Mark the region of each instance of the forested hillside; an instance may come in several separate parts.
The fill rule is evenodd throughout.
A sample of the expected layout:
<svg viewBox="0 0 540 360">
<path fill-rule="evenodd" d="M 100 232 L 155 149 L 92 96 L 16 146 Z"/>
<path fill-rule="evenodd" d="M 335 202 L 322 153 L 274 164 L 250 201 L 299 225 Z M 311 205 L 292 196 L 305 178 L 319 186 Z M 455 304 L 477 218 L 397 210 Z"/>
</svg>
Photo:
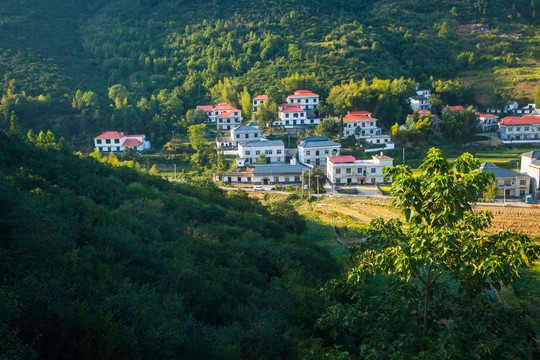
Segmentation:
<svg viewBox="0 0 540 360">
<path fill-rule="evenodd" d="M 527 93 L 514 93 L 511 84 L 537 84 L 536 63 L 540 57 L 535 1 L 485 0 L 438 1 L 344 0 L 316 1 L 171 1 L 153 0 L 25 1 L 5 0 L 0 6 L 0 71 L 3 75 L 2 101 L 0 105 L 3 127 L 7 127 L 11 111 L 15 111 L 25 129 L 50 129 L 69 140 L 72 145 L 90 148 L 90 139 L 103 129 L 120 129 L 134 133 L 144 131 L 156 145 L 164 144 L 173 129 L 180 131 L 187 111 L 198 104 L 227 100 L 241 106 L 239 93 L 245 90 L 252 96 L 265 92 L 278 102 L 292 89 L 308 88 L 327 98 L 333 86 L 360 80 L 410 78 L 427 87 L 435 87 L 431 81 L 455 79 L 456 75 L 463 75 L 462 87 L 469 85 L 481 93 L 486 104 L 513 96 L 532 97 Z M 497 79 L 480 77 L 485 72 L 498 75 Z M 328 114 L 335 111 L 333 106 L 322 107 Z M 513 69 L 520 74 L 507 81 Z M 483 24 L 487 27 L 467 27 L 466 24 Z M 224 90 L 223 81 L 232 85 Z M 475 101 L 470 95 L 468 105 Z"/>
<path fill-rule="evenodd" d="M 0 134 L 0 332 L 0 359 L 296 359 L 317 343 L 314 323 L 324 308 L 318 290 L 328 277 L 336 275 L 339 268 L 330 255 L 303 237 L 306 222 L 286 203 L 276 203 L 267 208 L 241 194 L 226 195 L 215 187 L 197 188 L 184 184 L 173 184 L 132 168 L 107 166 L 90 157 L 82 159 L 52 145 L 35 146 L 22 141 L 19 137 Z"/>
</svg>

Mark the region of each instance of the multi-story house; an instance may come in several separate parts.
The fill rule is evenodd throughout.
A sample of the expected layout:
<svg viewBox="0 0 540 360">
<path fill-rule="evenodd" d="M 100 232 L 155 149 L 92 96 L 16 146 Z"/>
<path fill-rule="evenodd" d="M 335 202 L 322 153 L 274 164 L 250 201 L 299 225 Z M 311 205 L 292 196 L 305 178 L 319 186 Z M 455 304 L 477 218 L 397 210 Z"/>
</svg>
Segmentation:
<svg viewBox="0 0 540 360">
<path fill-rule="evenodd" d="M 530 194 L 531 177 L 527 175 L 511 170 L 498 167 L 492 163 L 483 163 L 480 168 L 480 169 L 494 174 L 496 182 L 499 188 L 499 193 L 506 198 L 511 197 L 523 197 Z"/>
<path fill-rule="evenodd" d="M 377 119 L 372 117 L 372 113 L 365 111 L 354 111 L 346 115 L 343 119 L 343 136 L 347 137 L 351 135 L 354 135 L 360 139 L 375 135 L 378 135 L 382 133 L 381 129 L 377 127 Z"/>
<path fill-rule="evenodd" d="M 393 159 L 387 156 L 381 155 L 374 155 L 371 160 L 356 160 L 354 156 L 349 156 L 327 157 L 327 177 L 330 184 L 335 186 L 354 185 L 385 183 L 383 172 L 384 166 L 393 166 Z"/>
<path fill-rule="evenodd" d="M 410 96 L 409 99 L 410 105 L 412 110 L 418 110 L 425 109 L 429 110 L 431 109 L 430 105 L 429 100 L 427 97 L 420 95 Z"/>
<path fill-rule="evenodd" d="M 240 125 L 243 118 L 239 115 L 240 111 L 232 111 L 228 112 L 223 112 L 215 117 L 218 131 L 221 130 L 230 130 Z"/>
<path fill-rule="evenodd" d="M 140 135 L 127 135 L 121 132 L 113 131 L 107 131 L 98 136 L 94 138 L 94 143 L 95 147 L 101 152 L 123 152 L 127 148 L 131 148 L 135 150 L 140 151 L 147 149 L 150 149 L 151 145 L 144 134 Z"/>
<path fill-rule="evenodd" d="M 308 137 L 301 140 L 298 146 L 298 150 L 299 162 L 303 164 L 319 166 L 326 165 L 326 156 L 330 156 L 334 157 L 340 155 L 341 144 L 332 141 L 326 137 Z"/>
<path fill-rule="evenodd" d="M 257 163 L 261 155 L 264 154 L 266 164 L 281 164 L 285 163 L 285 147 L 283 141 L 279 140 L 257 140 L 253 141 L 243 142 L 238 143 L 238 156 L 245 159 L 247 164 L 252 164 Z"/>
<path fill-rule="evenodd" d="M 477 118 L 479 122 L 479 125 L 483 132 L 486 132 L 490 131 L 495 130 L 498 128 L 498 124 L 499 116 L 492 114 L 475 112 Z"/>
<path fill-rule="evenodd" d="M 257 112 L 259 107 L 268 99 L 267 95 L 258 95 L 252 99 L 252 111 L 255 115 Z"/>
<path fill-rule="evenodd" d="M 260 140 L 264 138 L 261 133 L 257 124 L 252 124 L 245 126 L 238 126 L 232 129 L 229 136 L 225 137 L 216 137 L 216 144 L 218 152 L 223 149 L 237 149 L 238 142 L 243 142 L 255 140 Z"/>
<path fill-rule="evenodd" d="M 522 117 L 508 116 L 499 121 L 499 135 L 502 140 L 526 140 L 530 140 L 537 143 L 540 138 L 540 117 L 531 115 L 527 115 Z"/>
<path fill-rule="evenodd" d="M 287 103 L 299 104 L 300 107 L 305 110 L 312 110 L 316 108 L 319 102 L 319 95 L 312 92 L 308 90 L 297 90 L 291 95 L 287 96 Z"/>
<path fill-rule="evenodd" d="M 531 194 L 536 198 L 540 198 L 540 151 L 530 151 L 521 155 L 521 173 L 525 174 L 531 177 Z"/>
</svg>

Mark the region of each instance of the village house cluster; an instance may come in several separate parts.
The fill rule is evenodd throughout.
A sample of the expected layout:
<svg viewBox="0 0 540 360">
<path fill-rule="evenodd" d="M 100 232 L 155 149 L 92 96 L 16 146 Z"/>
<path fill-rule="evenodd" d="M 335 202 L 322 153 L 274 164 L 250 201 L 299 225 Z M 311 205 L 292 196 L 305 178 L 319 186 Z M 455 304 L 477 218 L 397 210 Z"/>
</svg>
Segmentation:
<svg viewBox="0 0 540 360">
<path fill-rule="evenodd" d="M 242 125 L 237 121 L 232 121 L 231 115 L 241 119 L 241 111 L 233 108 L 224 102 L 215 107 L 208 105 L 196 106 L 208 113 L 208 124 L 215 125 L 219 131 L 228 130 L 228 135 L 216 137 L 217 151 L 226 155 L 235 155 L 237 168 L 231 172 L 214 174 L 214 180 L 227 183 L 265 185 L 298 185 L 301 181 L 303 172 L 316 168 L 326 169 L 340 159 L 341 145 L 327 137 L 315 136 L 302 139 L 296 148 L 286 148 L 283 140 L 268 140 L 261 132 L 257 123 Z M 320 101 L 319 95 L 307 90 L 298 90 L 287 97 L 287 102 L 279 105 L 275 120 L 266 125 L 273 127 L 281 126 L 286 129 L 302 129 L 319 124 L 323 119 L 318 115 L 317 108 Z M 379 146 L 365 151 L 377 151 L 395 148 L 390 136 L 382 133 L 382 129 L 376 125 L 378 120 L 368 111 L 357 111 L 348 113 L 343 119 L 343 133 L 345 137 L 354 136 L 358 141 Z M 353 164 L 349 164 L 350 169 L 355 168 L 354 172 L 343 171 L 343 176 L 327 176 L 330 183 L 335 186 L 383 183 L 382 168 L 392 164 L 392 159 L 378 155 L 371 160 L 357 160 L 353 158 Z M 259 95 L 252 99 L 253 112 L 257 113 L 258 109 L 269 99 L 266 95 Z M 224 116 L 223 109 L 233 114 L 226 114 L 227 128 L 218 120 Z M 333 120 L 339 122 L 338 117 Z"/>
<path fill-rule="evenodd" d="M 215 105 L 196 106 L 208 115 L 206 123 L 215 127 L 220 136 L 216 137 L 216 148 L 219 153 L 236 156 L 236 169 L 226 173 L 214 174 L 214 180 L 232 184 L 275 185 L 299 185 L 305 172 L 318 167 L 326 172 L 328 182 L 333 186 L 348 186 L 386 183 L 382 168 L 393 165 L 393 159 L 382 154 L 373 155 L 371 159 L 360 160 L 352 156 L 341 156 L 341 145 L 328 137 L 314 136 L 301 139 L 296 147 L 286 148 L 283 140 L 269 140 L 262 133 L 257 122 L 242 125 L 242 111 L 224 102 Z M 517 102 L 508 102 L 503 110 L 488 109 L 484 114 L 474 110 L 479 124 L 479 131 L 497 136 L 504 143 L 540 143 L 540 117 L 533 103 L 519 109 Z M 540 196 L 540 151 L 522 154 L 520 172 L 500 168 L 491 163 L 482 164 L 482 169 L 495 175 L 500 192 L 505 197 Z M 298 90 L 287 97 L 287 102 L 279 105 L 275 119 L 266 125 L 270 127 L 280 127 L 297 130 L 315 126 L 323 120 L 316 109 L 320 101 L 319 95 L 307 90 Z M 364 152 L 377 152 L 395 148 L 390 136 L 383 133 L 372 113 L 367 111 L 352 111 L 342 118 L 342 136 L 347 137 L 354 136 L 356 140 L 368 145 Z M 121 152 L 128 148 L 138 151 L 149 149 L 150 144 L 145 135 L 131 135 L 116 131 L 107 131 L 94 138 L 94 145 L 101 152 Z M 416 95 L 409 97 L 410 107 L 416 112 L 407 116 L 407 121 L 399 129 L 407 129 L 415 120 L 415 116 L 431 116 L 435 125 L 440 121 L 439 116 L 431 113 L 431 90 L 416 90 Z M 267 95 L 258 95 L 252 99 L 252 109 L 255 114 L 268 99 Z M 442 108 L 442 114 L 463 112 L 465 108 L 459 104 Z M 500 119 L 499 114 L 509 115 Z M 338 118 L 333 120 L 340 123 Z"/>
</svg>

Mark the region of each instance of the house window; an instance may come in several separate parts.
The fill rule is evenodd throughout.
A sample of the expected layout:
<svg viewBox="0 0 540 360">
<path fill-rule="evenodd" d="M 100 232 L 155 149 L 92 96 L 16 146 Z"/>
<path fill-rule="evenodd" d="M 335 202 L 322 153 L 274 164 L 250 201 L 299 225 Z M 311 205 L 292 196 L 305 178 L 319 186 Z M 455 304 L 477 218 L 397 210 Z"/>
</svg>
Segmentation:
<svg viewBox="0 0 540 360">
<path fill-rule="evenodd" d="M 520 185 L 526 185 L 526 180 L 520 180 Z"/>
<path fill-rule="evenodd" d="M 278 155 L 282 154 L 282 150 L 276 150 Z"/>
<path fill-rule="evenodd" d="M 107 144 L 111 144 L 111 140 L 110 139 L 106 139 L 105 142 Z"/>
<path fill-rule="evenodd" d="M 376 178 L 371 178 L 371 182 L 374 183 L 376 183 Z"/>
<path fill-rule="evenodd" d="M 371 168 L 371 173 L 373 173 L 371 174 L 376 173 L 376 168 Z"/>
<path fill-rule="evenodd" d="M 98 144 L 102 144 L 102 140 L 100 139 L 99 139 L 95 142 Z"/>
<path fill-rule="evenodd" d="M 240 138 L 240 134 L 236 134 L 236 138 L 239 139 Z"/>
<path fill-rule="evenodd" d="M 529 127 L 524 127 L 524 131 L 529 131 Z"/>
<path fill-rule="evenodd" d="M 336 174 L 341 174 L 341 169 L 336 169 Z"/>
<path fill-rule="evenodd" d="M 120 142 L 120 140 L 119 139 L 115 139 L 114 142 L 115 144 L 119 144 Z"/>
<path fill-rule="evenodd" d="M 342 181 L 340 180 L 342 179 L 338 178 L 334 181 L 338 184 Z"/>
<path fill-rule="evenodd" d="M 306 162 L 308 164 L 310 164 L 310 159 L 307 159 Z"/>
<path fill-rule="evenodd" d="M 272 154 L 272 150 L 266 150 L 265 153 L 267 155 L 271 155 Z"/>
<path fill-rule="evenodd" d="M 99 152 L 100 151 L 103 151 L 103 147 L 98 147 Z"/>
<path fill-rule="evenodd" d="M 237 182 L 241 182 L 241 177 L 238 177 L 237 180 Z"/>
<path fill-rule="evenodd" d="M 256 155 L 260 155 L 260 151 L 258 149 L 255 153 Z"/>
<path fill-rule="evenodd" d="M 319 156 L 320 154 L 319 150 L 316 150 L 316 156 Z"/>
<path fill-rule="evenodd" d="M 289 177 L 285 176 L 287 177 L 284 177 L 284 181 L 285 183 L 289 183 Z"/>
<path fill-rule="evenodd" d="M 278 183 L 279 181 L 279 177 L 274 177 L 274 183 Z"/>
<path fill-rule="evenodd" d="M 296 183 L 300 182 L 300 176 L 295 176 L 295 181 Z"/>
<path fill-rule="evenodd" d="M 329 150 L 325 150 L 325 154 L 329 154 Z"/>
<path fill-rule="evenodd" d="M 309 156 L 310 155 L 310 151 L 306 151 L 306 155 Z"/>
<path fill-rule="evenodd" d="M 256 134 L 255 132 L 254 137 L 257 138 L 258 136 L 257 132 Z"/>
<path fill-rule="evenodd" d="M 250 151 L 245 151 L 245 155 L 248 156 L 250 155 Z"/>
<path fill-rule="evenodd" d="M 245 138 L 248 139 L 249 138 L 249 134 L 245 134 Z"/>
<path fill-rule="evenodd" d="M 289 116 L 288 112 L 287 114 L 286 112 L 285 117 L 288 118 Z"/>
<path fill-rule="evenodd" d="M 346 174 L 351 174 L 351 168 L 347 168 L 346 170 Z"/>
</svg>

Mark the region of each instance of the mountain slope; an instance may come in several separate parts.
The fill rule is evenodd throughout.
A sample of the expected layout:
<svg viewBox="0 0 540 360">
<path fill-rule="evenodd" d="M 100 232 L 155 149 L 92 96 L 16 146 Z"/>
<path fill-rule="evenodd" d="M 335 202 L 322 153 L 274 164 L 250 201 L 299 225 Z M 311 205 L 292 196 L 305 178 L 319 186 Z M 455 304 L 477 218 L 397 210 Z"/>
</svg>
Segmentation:
<svg viewBox="0 0 540 360">
<path fill-rule="evenodd" d="M 129 168 L 112 168 L 90 159 L 81 159 L 65 151 L 31 146 L 15 138 L 0 134 L 0 243 L 0 300 L 0 356 L 12 359 L 115 358 L 145 359 L 272 358 L 296 358 L 306 351 L 307 342 L 315 338 L 314 323 L 323 306 L 317 291 L 325 279 L 336 274 L 337 266 L 327 254 L 296 233 L 302 231 L 303 220 L 284 204 L 267 209 L 242 194 L 227 196 L 215 188 L 204 189 L 180 184 L 172 184 Z"/>
</svg>

